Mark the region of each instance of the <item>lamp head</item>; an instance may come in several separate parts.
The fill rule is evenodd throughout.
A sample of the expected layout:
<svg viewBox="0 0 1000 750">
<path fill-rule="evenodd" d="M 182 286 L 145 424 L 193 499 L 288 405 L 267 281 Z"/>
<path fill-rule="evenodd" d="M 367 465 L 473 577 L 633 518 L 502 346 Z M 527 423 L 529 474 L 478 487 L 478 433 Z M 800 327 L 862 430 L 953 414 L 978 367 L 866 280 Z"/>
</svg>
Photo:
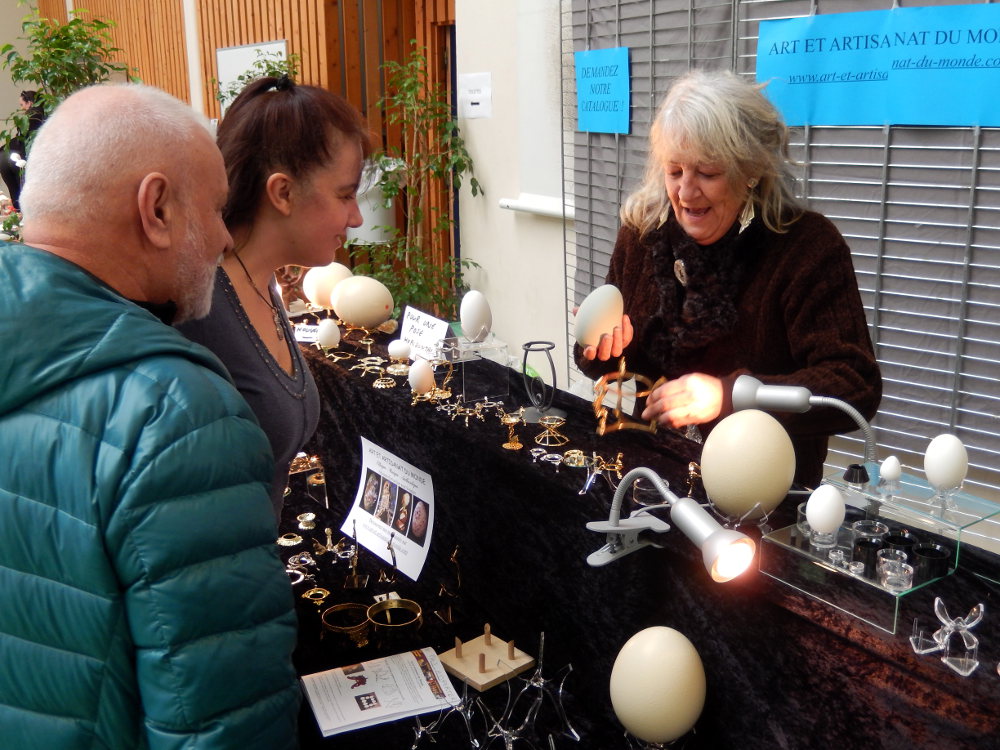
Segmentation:
<svg viewBox="0 0 1000 750">
<path fill-rule="evenodd" d="M 811 393 L 808 389 L 798 386 L 766 385 L 756 378 L 745 374 L 738 377 L 733 386 L 732 395 L 733 411 L 754 408 L 784 412 L 802 413 L 809 410 Z"/>
</svg>

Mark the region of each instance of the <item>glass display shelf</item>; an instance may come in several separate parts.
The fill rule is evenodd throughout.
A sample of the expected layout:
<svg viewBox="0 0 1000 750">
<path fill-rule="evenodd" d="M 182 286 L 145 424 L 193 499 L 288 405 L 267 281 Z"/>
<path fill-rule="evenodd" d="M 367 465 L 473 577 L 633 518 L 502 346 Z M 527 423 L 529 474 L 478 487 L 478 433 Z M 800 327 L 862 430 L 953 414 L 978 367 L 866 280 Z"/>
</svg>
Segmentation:
<svg viewBox="0 0 1000 750">
<path fill-rule="evenodd" d="M 899 626 L 908 627 L 910 622 L 902 613 L 907 596 L 951 574 L 957 565 L 964 533 L 1000 513 L 1000 505 L 961 491 L 941 497 L 922 479 L 904 474 L 889 494 L 885 483 L 880 482 L 877 465 L 868 464 L 869 484 L 851 487 L 839 476 L 826 477 L 823 482 L 836 486 L 843 494 L 847 508 L 845 523 L 839 528 L 834 548 L 819 549 L 812 545 L 807 534 L 795 524 L 763 535 L 759 555 L 760 572 L 812 598 L 892 635 L 896 634 Z M 900 591 L 891 591 L 862 573 L 851 572 L 846 565 L 854 556 L 854 534 L 850 524 L 861 519 L 878 520 L 887 525 L 890 532 L 908 531 L 918 542 L 942 546 L 951 553 L 946 563 L 935 573 Z M 845 562 L 837 565 L 829 557 L 830 550 L 840 550 Z"/>
<path fill-rule="evenodd" d="M 868 483 L 857 489 L 848 485 L 840 474 L 832 474 L 822 481 L 837 487 L 843 494 L 847 505 L 865 509 L 870 517 L 881 516 L 913 530 L 921 530 L 943 536 L 954 541 L 956 546 L 956 563 L 963 536 L 977 531 L 977 527 L 984 527 L 989 519 L 1000 518 L 1000 504 L 959 490 L 943 495 L 939 494 L 922 478 L 904 473 L 892 488 L 880 479 L 878 464 L 869 463 L 865 465 L 870 478 Z"/>
</svg>

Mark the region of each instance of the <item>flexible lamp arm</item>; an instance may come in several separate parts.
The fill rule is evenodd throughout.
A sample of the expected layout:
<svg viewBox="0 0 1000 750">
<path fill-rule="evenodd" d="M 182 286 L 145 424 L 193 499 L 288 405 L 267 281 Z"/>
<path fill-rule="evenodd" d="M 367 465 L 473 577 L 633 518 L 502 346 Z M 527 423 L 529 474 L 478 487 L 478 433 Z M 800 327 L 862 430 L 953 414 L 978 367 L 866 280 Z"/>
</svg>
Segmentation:
<svg viewBox="0 0 1000 750">
<path fill-rule="evenodd" d="M 875 433 L 872 427 L 859 411 L 847 402 L 832 397 L 820 396 L 810 396 L 809 403 L 813 406 L 827 406 L 837 408 L 845 412 L 853 418 L 864 435 L 865 443 L 864 462 L 876 463 L 877 459 Z"/>
<path fill-rule="evenodd" d="M 843 400 L 827 396 L 815 396 L 807 389 L 801 386 L 767 385 L 752 376 L 744 374 L 739 376 L 734 383 L 732 393 L 733 411 L 752 408 L 783 412 L 804 413 L 814 406 L 824 406 L 836 408 L 848 414 L 855 421 L 865 438 L 864 462 L 876 462 L 876 444 L 874 432 L 870 425 L 858 410 Z"/>
<path fill-rule="evenodd" d="M 667 483 L 649 467 L 636 467 L 628 472 L 623 478 L 616 489 L 613 498 L 608 522 L 612 525 L 619 525 L 621 508 L 626 493 L 633 483 L 640 478 L 649 479 L 655 488 L 668 503 L 672 505 L 677 502 L 679 498 L 669 490 Z"/>
</svg>

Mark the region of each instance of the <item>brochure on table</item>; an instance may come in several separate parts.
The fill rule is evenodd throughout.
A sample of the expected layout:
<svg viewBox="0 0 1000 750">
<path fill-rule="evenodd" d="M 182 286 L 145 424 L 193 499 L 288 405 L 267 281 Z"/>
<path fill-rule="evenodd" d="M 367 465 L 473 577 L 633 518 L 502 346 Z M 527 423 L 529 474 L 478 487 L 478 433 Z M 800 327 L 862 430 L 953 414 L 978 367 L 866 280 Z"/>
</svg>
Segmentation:
<svg viewBox="0 0 1000 750">
<path fill-rule="evenodd" d="M 432 536 L 434 517 L 434 498 L 432 477 L 362 436 L 362 463 L 361 476 L 354 503 L 341 529 L 348 537 L 356 534 L 358 543 L 412 579 L 416 581 L 425 563 Z"/>
<path fill-rule="evenodd" d="M 458 705 L 460 699 L 433 649 L 426 648 L 304 676 L 300 678 L 323 737 Z"/>
</svg>

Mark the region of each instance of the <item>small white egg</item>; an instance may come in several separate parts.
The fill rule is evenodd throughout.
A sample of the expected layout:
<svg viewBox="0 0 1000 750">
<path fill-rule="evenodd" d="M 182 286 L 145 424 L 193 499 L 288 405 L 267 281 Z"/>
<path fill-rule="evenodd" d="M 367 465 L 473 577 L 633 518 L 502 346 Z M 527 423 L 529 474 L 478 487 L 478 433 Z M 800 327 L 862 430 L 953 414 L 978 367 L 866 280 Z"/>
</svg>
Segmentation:
<svg viewBox="0 0 1000 750">
<path fill-rule="evenodd" d="M 408 375 L 408 381 L 413 392 L 419 394 L 424 394 L 432 390 L 435 386 L 435 381 L 432 367 L 428 361 L 423 359 L 418 359 L 413 362 L 410 368 Z"/>
<path fill-rule="evenodd" d="M 834 485 L 822 484 L 811 493 L 806 505 L 806 518 L 809 525 L 812 529 L 822 534 L 832 534 L 838 530 L 843 522 L 846 514 L 846 505 L 842 494 Z"/>
<path fill-rule="evenodd" d="M 758 508 L 751 513 L 748 518 L 758 518 L 774 509 L 786 496 L 793 480 L 796 466 L 793 446 L 787 432 L 775 418 L 760 410 L 747 409 L 732 413 L 719 422 L 705 440 L 700 463 L 705 492 L 719 510 L 731 518 L 740 518 L 758 504 Z"/>
<path fill-rule="evenodd" d="M 613 666 L 610 679 L 610 693 L 613 709 L 626 730 L 639 739 L 652 743 L 668 743 L 686 734 L 695 724 L 703 709 L 706 695 L 706 679 L 703 664 L 697 651 L 689 639 L 677 630 L 662 626 L 654 626 L 635 633 L 622 647 Z"/>
<path fill-rule="evenodd" d="M 340 281 L 352 276 L 351 270 L 342 264 L 334 262 L 326 266 L 310 268 L 303 277 L 302 288 L 306 297 L 313 305 L 327 309 L 332 309 L 331 294 Z"/>
<path fill-rule="evenodd" d="M 334 312 L 346 324 L 365 329 L 373 329 L 388 319 L 391 315 L 394 303 L 391 292 L 379 281 L 371 277 L 361 276 L 351 276 L 337 285 L 334 303 Z"/>
<path fill-rule="evenodd" d="M 926 477 L 931 486 L 938 490 L 946 490 L 959 487 L 965 479 L 968 469 L 968 455 L 965 447 L 959 438 L 955 435 L 946 433 L 936 436 L 929 444 L 924 456 L 924 469 Z"/>
<path fill-rule="evenodd" d="M 341 338 L 341 331 L 336 321 L 329 318 L 325 318 L 319 322 L 317 330 L 316 342 L 322 347 L 330 349 L 335 348 L 339 345 Z"/>
<path fill-rule="evenodd" d="M 901 464 L 897 457 L 893 456 L 889 456 L 880 464 L 880 478 L 889 481 L 896 481 L 900 479 L 901 475 Z"/>
<path fill-rule="evenodd" d="M 410 344 L 402 339 L 396 339 L 389 342 L 387 349 L 389 356 L 394 359 L 401 360 L 408 359 L 411 349 Z"/>
<path fill-rule="evenodd" d="M 460 307 L 460 322 L 463 334 L 471 342 L 481 342 L 486 338 L 492 328 L 492 314 L 490 306 L 485 296 L 480 291 L 472 290 L 464 294 Z"/>
<path fill-rule="evenodd" d="M 615 285 L 605 284 L 592 291 L 582 302 L 575 317 L 575 334 L 577 342 L 584 347 L 597 344 L 603 334 L 612 332 L 615 327 L 620 325 L 623 314 L 623 297 Z"/>
</svg>

